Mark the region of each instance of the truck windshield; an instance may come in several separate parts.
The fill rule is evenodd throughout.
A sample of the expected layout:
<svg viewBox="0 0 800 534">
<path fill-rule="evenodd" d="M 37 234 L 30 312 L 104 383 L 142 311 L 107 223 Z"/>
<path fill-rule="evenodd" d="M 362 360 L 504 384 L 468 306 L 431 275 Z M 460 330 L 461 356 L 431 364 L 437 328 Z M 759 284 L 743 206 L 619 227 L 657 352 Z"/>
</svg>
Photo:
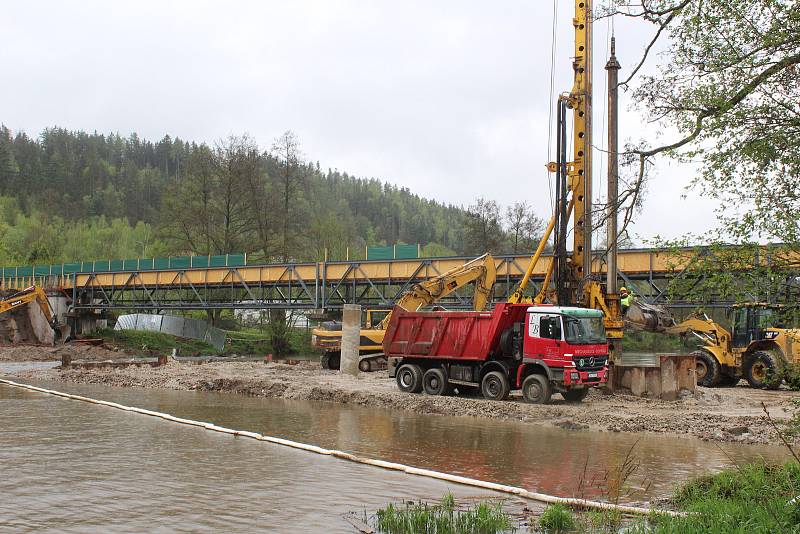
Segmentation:
<svg viewBox="0 0 800 534">
<path fill-rule="evenodd" d="M 603 321 L 603 317 L 582 316 L 578 317 L 574 316 L 565 315 L 565 338 L 568 343 L 573 344 L 591 344 L 606 343 L 606 338 Z"/>
</svg>

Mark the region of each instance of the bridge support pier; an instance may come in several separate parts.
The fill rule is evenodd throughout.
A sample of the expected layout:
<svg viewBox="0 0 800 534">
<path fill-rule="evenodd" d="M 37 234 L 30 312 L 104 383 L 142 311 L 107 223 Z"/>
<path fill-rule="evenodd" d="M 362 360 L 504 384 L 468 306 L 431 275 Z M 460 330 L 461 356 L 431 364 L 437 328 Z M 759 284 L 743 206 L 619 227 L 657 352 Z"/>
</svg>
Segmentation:
<svg viewBox="0 0 800 534">
<path fill-rule="evenodd" d="M 357 304 L 343 304 L 342 332 L 342 337 L 340 363 L 340 372 L 354 376 L 357 376 L 359 372 L 359 357 L 361 314 L 361 306 Z"/>
</svg>

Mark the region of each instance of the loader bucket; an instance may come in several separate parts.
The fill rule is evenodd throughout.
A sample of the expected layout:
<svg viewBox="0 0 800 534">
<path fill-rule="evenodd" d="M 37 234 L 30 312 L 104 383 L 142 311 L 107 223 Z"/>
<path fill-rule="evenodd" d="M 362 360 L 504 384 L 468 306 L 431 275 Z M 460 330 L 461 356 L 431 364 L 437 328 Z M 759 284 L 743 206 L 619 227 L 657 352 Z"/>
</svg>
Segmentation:
<svg viewBox="0 0 800 534">
<path fill-rule="evenodd" d="M 674 317 L 664 308 L 659 306 L 647 304 L 636 299 L 628 309 L 624 318 L 626 327 L 651 332 L 663 332 L 668 328 L 675 324 Z"/>
</svg>

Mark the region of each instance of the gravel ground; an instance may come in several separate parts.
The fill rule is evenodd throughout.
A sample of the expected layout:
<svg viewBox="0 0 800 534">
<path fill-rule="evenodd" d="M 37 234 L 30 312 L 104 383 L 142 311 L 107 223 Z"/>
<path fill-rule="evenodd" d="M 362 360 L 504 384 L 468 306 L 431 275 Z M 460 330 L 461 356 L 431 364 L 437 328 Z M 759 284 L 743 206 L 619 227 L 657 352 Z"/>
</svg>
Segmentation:
<svg viewBox="0 0 800 534">
<path fill-rule="evenodd" d="M 386 371 L 362 374 L 357 378 L 322 369 L 317 362 L 301 362 L 296 364 L 247 362 L 216 362 L 201 364 L 172 362 L 160 368 L 140 367 L 82 370 L 42 369 L 11 371 L 11 376 L 23 379 L 58 380 L 126 387 L 219 391 L 255 396 L 335 402 L 444 415 L 516 420 L 578 430 L 588 429 L 618 432 L 648 432 L 692 435 L 709 441 L 752 443 L 778 443 L 778 437 L 763 413 L 763 402 L 775 422 L 787 421 L 794 412 L 793 400 L 800 398 L 797 392 L 755 390 L 743 385 L 731 388 L 699 388 L 695 395 L 675 401 L 648 399 L 621 394 L 610 395 L 594 389 L 582 403 L 566 403 L 557 394 L 549 405 L 524 404 L 516 393 L 506 402 L 487 401 L 479 397 L 414 395 L 400 392 Z M 76 359 L 108 359 L 128 356 L 98 347 L 68 346 L 62 347 L 24 347 L 29 360 L 61 359 L 58 350 L 77 350 Z M 23 347 L 0 348 L 0 361 L 10 361 Z M 37 357 L 31 357 L 34 348 L 41 352 Z"/>
</svg>

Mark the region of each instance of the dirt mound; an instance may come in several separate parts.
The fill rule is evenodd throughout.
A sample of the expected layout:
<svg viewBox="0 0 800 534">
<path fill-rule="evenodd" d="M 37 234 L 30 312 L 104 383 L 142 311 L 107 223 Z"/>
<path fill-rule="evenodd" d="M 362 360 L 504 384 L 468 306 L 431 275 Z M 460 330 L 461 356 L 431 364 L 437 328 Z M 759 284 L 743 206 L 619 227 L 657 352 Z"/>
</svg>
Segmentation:
<svg viewBox="0 0 800 534">
<path fill-rule="evenodd" d="M 126 353 L 110 349 L 103 346 L 95 346 L 79 343 L 68 343 L 64 345 L 55 347 L 35 345 L 0 345 L 0 361 L 12 361 L 16 362 L 35 361 L 60 361 L 63 355 L 70 355 L 74 361 L 80 360 L 99 361 L 130 357 Z"/>
</svg>

